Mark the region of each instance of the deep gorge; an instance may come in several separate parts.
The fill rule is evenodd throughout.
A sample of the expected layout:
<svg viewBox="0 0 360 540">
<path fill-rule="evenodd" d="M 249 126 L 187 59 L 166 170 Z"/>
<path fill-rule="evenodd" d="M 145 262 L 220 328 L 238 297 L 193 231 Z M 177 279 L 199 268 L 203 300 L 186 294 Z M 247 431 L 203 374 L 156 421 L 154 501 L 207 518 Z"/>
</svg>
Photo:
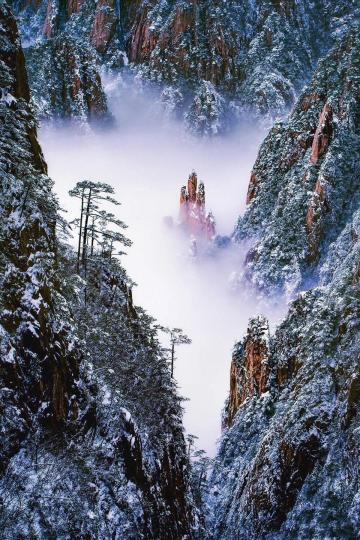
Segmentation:
<svg viewBox="0 0 360 540">
<path fill-rule="evenodd" d="M 70 2 L 26 0 L 0 3 L 0 434 L 0 520 L 4 538 L 169 539 L 353 539 L 359 536 L 358 480 L 359 380 L 359 285 L 360 43 L 357 2 L 260 1 L 246 2 L 89 0 Z"/>
</svg>

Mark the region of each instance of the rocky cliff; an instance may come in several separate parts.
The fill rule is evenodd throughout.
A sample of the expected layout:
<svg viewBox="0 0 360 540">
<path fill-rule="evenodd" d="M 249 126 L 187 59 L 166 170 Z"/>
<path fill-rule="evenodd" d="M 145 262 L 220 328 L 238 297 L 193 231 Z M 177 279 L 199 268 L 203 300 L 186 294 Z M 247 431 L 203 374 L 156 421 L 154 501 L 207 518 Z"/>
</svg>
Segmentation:
<svg viewBox="0 0 360 540">
<path fill-rule="evenodd" d="M 108 120 L 106 99 L 100 76 L 101 65 L 94 49 L 91 45 L 93 39 L 88 28 L 94 14 L 90 17 L 88 3 L 81 0 L 64 2 L 51 1 L 47 2 L 35 2 L 17 1 L 11 2 L 14 12 L 19 15 L 19 22 L 23 41 L 26 45 L 26 57 L 32 96 L 40 116 L 83 119 L 82 120 Z"/>
<path fill-rule="evenodd" d="M 120 263 L 100 256 L 94 258 L 82 277 L 77 275 L 75 253 L 59 241 L 57 234 L 63 223 L 58 216 L 58 207 L 36 135 L 36 128 L 29 103 L 30 96 L 24 59 L 15 21 L 7 5 L 2 3 L 0 7 L 0 118 L 0 192 L 0 282 L 1 286 L 0 309 L 0 456 L 0 521 L 3 538 L 190 538 L 200 534 L 200 523 L 193 505 L 189 479 L 191 473 L 181 421 L 181 405 L 152 319 L 132 304 L 131 283 Z"/>
<path fill-rule="evenodd" d="M 76 1 L 43 0 L 38 2 L 26 1 L 14 1 L 14 7 L 19 18 L 23 35 L 30 41 L 68 34 L 74 39 L 96 50 L 105 64 L 114 67 L 122 66 L 125 58 L 138 67 L 138 74 L 145 80 L 159 85 L 164 103 L 181 112 L 189 129 L 195 133 L 213 135 L 223 130 L 231 118 L 247 115 L 274 117 L 287 111 L 293 104 L 304 83 L 313 71 L 317 61 L 332 44 L 336 35 L 354 19 L 358 10 L 356 1 L 278 1 L 267 0 L 219 2 L 183 0 L 120 2 L 116 0 L 96 0 Z"/>
<path fill-rule="evenodd" d="M 359 495 L 358 442 L 359 422 L 359 371 L 360 343 L 359 339 L 360 285 L 358 274 L 360 248 L 358 232 L 360 215 L 358 209 L 329 250 L 319 286 L 301 295 L 292 305 L 287 316 L 270 338 L 267 351 L 264 341 L 257 342 L 253 335 L 253 322 L 232 363 L 230 395 L 225 414 L 225 422 L 230 426 L 223 434 L 211 481 L 211 525 L 214 529 L 216 539 L 247 539 L 270 538 L 284 539 L 315 538 L 357 538 L 360 520 L 358 501 Z M 249 343 L 258 350 L 257 355 L 246 349 Z"/>
<path fill-rule="evenodd" d="M 8 434 L 2 445 L 2 469 L 6 468 L 9 459 L 19 450 L 21 442 L 34 425 L 40 423 L 50 427 L 61 427 L 76 420 L 77 414 L 73 402 L 78 393 L 75 381 L 78 377 L 79 369 L 80 351 L 74 344 L 75 339 L 71 327 L 61 321 L 61 313 L 67 309 L 58 293 L 58 283 L 53 271 L 56 247 L 55 238 L 55 201 L 50 189 L 50 182 L 46 176 L 46 166 L 36 136 L 36 126 L 29 107 L 29 91 L 24 58 L 15 22 L 6 6 L 1 6 L 1 50 L 2 60 L 0 84 L 2 95 L 1 102 L 1 275 L 1 322 L 2 426 L 2 433 Z"/>
<path fill-rule="evenodd" d="M 230 391 L 224 412 L 224 429 L 211 480 L 210 521 L 216 539 L 258 539 L 357 538 L 360 524 L 357 456 L 359 424 L 359 364 L 360 352 L 359 329 L 360 298 L 359 265 L 360 252 L 359 235 L 359 112 L 360 108 L 359 75 L 359 30 L 350 26 L 319 66 L 311 82 L 301 95 L 288 121 L 275 125 L 263 143 L 251 175 L 248 193 L 248 209 L 240 220 L 235 235 L 236 240 L 253 238 L 253 246 L 247 255 L 245 276 L 265 293 L 289 289 L 295 297 L 284 320 L 270 336 L 264 318 L 251 320 L 246 336 L 235 348 L 230 372 Z"/>
<path fill-rule="evenodd" d="M 268 390 L 269 384 L 269 368 L 268 364 L 269 348 L 269 327 L 267 321 L 262 316 L 254 319 L 250 320 L 247 334 L 243 340 L 235 345 L 231 364 L 230 375 L 230 389 L 228 402 L 225 409 L 223 420 L 224 428 L 231 426 L 238 410 L 247 399 L 256 396 L 260 396 Z"/>
<path fill-rule="evenodd" d="M 246 276 L 265 292 L 274 287 L 296 289 L 316 280 L 330 242 L 336 238 L 342 228 L 349 220 L 359 201 L 359 133 L 360 66 L 359 62 L 360 40 L 358 25 L 351 26 L 342 34 L 329 54 L 320 62 L 312 80 L 302 93 L 292 113 L 287 121 L 275 124 L 263 143 L 251 175 L 247 199 L 248 206 L 244 216 L 240 218 L 234 236 L 237 241 L 252 238 L 253 244 L 247 258 Z"/>
<path fill-rule="evenodd" d="M 63 119 L 70 118 L 82 121 L 99 122 L 105 123 L 110 117 L 107 108 L 107 102 L 99 72 L 99 66 L 95 56 L 89 48 L 80 44 L 69 36 L 65 35 L 53 39 L 48 42 L 34 45 L 26 50 L 26 62 L 30 74 L 29 81 L 31 87 L 33 100 L 39 117 Z"/>
</svg>

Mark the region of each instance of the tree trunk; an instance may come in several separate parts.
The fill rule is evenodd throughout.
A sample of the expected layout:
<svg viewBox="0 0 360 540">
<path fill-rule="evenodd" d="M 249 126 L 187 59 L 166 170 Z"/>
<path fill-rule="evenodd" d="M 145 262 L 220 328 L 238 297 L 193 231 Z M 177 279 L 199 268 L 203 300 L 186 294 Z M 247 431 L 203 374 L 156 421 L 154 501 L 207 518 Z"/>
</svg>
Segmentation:
<svg viewBox="0 0 360 540">
<path fill-rule="evenodd" d="M 94 241 L 95 233 L 94 229 L 95 225 L 95 218 L 93 218 L 92 223 L 92 231 L 91 248 L 91 257 L 93 256 L 94 248 Z"/>
<path fill-rule="evenodd" d="M 82 264 L 85 265 L 87 246 L 88 225 L 88 224 L 90 212 L 92 190 L 90 186 L 88 196 L 86 212 L 85 217 L 84 229 L 83 238 L 83 243 L 82 260 Z"/>
<path fill-rule="evenodd" d="M 175 345 L 173 341 L 172 345 L 171 356 L 171 378 L 173 378 L 174 370 L 174 361 Z"/>
<path fill-rule="evenodd" d="M 84 188 L 83 190 L 81 200 L 81 211 L 80 222 L 79 239 L 78 244 L 77 263 L 77 273 L 79 273 L 80 269 L 80 262 L 81 248 L 82 228 L 83 217 L 84 205 Z"/>
</svg>

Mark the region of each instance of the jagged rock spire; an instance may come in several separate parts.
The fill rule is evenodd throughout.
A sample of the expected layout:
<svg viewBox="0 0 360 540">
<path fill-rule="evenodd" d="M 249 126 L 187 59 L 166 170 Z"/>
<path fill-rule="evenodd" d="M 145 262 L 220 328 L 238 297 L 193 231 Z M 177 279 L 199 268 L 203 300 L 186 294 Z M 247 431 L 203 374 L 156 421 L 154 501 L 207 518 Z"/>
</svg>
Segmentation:
<svg viewBox="0 0 360 540">
<path fill-rule="evenodd" d="M 189 176 L 187 183 L 188 184 L 181 187 L 180 194 L 180 223 L 190 234 L 196 238 L 203 238 L 208 240 L 212 240 L 216 234 L 215 220 L 212 212 L 206 213 L 205 206 L 205 187 L 203 182 L 198 183 L 197 173 L 194 170 Z"/>
</svg>

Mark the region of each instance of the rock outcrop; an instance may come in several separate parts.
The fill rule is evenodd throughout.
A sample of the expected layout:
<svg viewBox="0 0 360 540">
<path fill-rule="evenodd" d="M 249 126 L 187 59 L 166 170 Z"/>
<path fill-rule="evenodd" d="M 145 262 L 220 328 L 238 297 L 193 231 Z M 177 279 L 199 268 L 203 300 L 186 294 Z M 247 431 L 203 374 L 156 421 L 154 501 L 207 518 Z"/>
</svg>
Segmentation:
<svg viewBox="0 0 360 540">
<path fill-rule="evenodd" d="M 231 364 L 230 375 L 230 389 L 229 398 L 224 417 L 224 426 L 229 427 L 233 424 L 234 418 L 239 408 L 248 398 L 259 397 L 268 390 L 269 376 L 268 355 L 269 357 L 269 328 L 267 320 L 263 317 L 258 317 L 249 321 L 247 333 L 243 340 L 235 345 Z"/>
<path fill-rule="evenodd" d="M 315 133 L 313 142 L 311 152 L 310 160 L 312 164 L 316 164 L 320 158 L 327 150 L 329 145 L 333 130 L 332 121 L 332 110 L 330 105 L 326 103 L 321 113 L 318 126 Z"/>
<path fill-rule="evenodd" d="M 188 233 L 196 238 L 203 240 L 211 241 L 215 238 L 216 234 L 215 220 L 211 212 L 206 213 L 205 202 L 205 188 L 203 182 L 198 183 L 197 174 L 193 171 L 189 176 L 187 186 L 182 186 L 180 193 L 180 211 L 179 218 L 180 224 Z"/>
<path fill-rule="evenodd" d="M 91 34 L 90 38 L 91 42 L 99 53 L 105 53 L 111 41 L 120 25 L 119 16 L 117 12 L 117 0 L 101 0 L 97 2 Z"/>
<path fill-rule="evenodd" d="M 63 2 L 59 0 L 48 0 L 46 4 L 46 15 L 41 31 L 42 35 L 47 38 L 52 38 L 59 34 L 64 29 L 66 22 L 70 19 L 73 14 L 78 14 L 85 0 L 66 0 Z M 38 2 L 35 6 L 30 1 L 30 5 L 34 10 L 39 20 L 39 7 L 45 3 Z"/>
<path fill-rule="evenodd" d="M 40 116 L 95 121 L 105 121 L 111 118 L 107 109 L 107 102 L 99 72 L 99 65 L 93 53 L 86 47 L 79 45 L 77 41 L 65 36 L 59 36 L 48 42 L 35 45 L 27 49 L 26 54 L 27 62 L 30 69 L 30 83 L 32 90 L 33 99 L 36 105 Z"/>
<path fill-rule="evenodd" d="M 49 1 L 47 5 L 46 16 L 44 23 L 42 32 L 45 37 L 49 39 L 50 38 L 54 37 L 55 34 L 57 29 L 56 27 L 57 23 L 57 14 L 56 10 L 55 3 L 51 1 Z"/>
</svg>

